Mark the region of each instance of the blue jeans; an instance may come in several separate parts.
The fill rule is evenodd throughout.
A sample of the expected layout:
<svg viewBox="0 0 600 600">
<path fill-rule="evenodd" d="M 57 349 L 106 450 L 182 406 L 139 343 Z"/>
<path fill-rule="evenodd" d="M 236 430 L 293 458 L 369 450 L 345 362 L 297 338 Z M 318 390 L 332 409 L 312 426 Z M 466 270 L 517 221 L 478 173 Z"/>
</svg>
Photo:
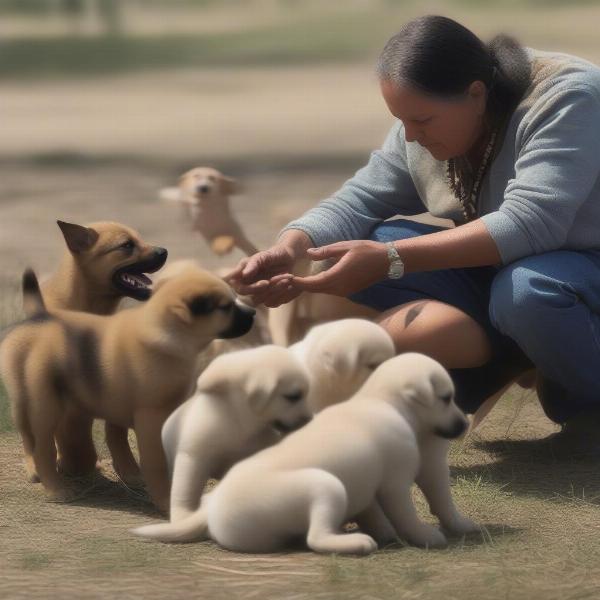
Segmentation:
<svg viewBox="0 0 600 600">
<path fill-rule="evenodd" d="M 475 369 L 450 369 L 456 388 L 456 400 L 463 410 L 471 414 L 490 396 L 526 368 L 535 366 L 542 375 L 560 384 L 567 391 L 567 397 L 547 413 L 555 422 L 563 422 L 580 411 L 600 406 L 600 250 L 571 251 L 560 250 L 523 258 L 500 268 L 491 266 L 460 269 L 450 269 L 408 274 L 398 280 L 386 279 L 353 295 L 349 299 L 381 311 L 418 299 L 433 299 L 455 306 L 473 318 L 487 333 L 492 349 L 492 357 L 488 363 Z M 371 239 L 382 242 L 404 239 L 438 231 L 444 228 L 400 219 L 384 222 L 373 230 Z"/>
</svg>

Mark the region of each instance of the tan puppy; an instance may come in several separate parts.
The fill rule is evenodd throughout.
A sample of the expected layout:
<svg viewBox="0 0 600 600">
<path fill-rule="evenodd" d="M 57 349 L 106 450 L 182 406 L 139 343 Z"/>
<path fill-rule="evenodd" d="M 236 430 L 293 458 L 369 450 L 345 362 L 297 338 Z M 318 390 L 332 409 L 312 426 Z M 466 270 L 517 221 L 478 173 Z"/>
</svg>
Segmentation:
<svg viewBox="0 0 600 600">
<path fill-rule="evenodd" d="M 377 542 L 367 533 L 344 534 L 341 529 L 344 523 L 358 516 L 376 523 L 382 517 L 388 519 L 398 536 L 412 544 L 427 547 L 444 546 L 447 540 L 441 531 L 418 518 L 411 496 L 411 486 L 429 469 L 430 459 L 419 447 L 418 439 L 423 437 L 448 439 L 459 436 L 467 427 L 467 420 L 453 401 L 454 390 L 451 378 L 439 363 L 421 354 L 407 353 L 388 360 L 378 368 L 356 395 L 348 401 L 326 408 L 304 427 L 288 436 L 280 443 L 238 463 L 225 476 L 212 493 L 206 495 L 199 510 L 179 523 L 180 530 L 187 525 L 197 528 L 203 522 L 211 537 L 225 548 L 240 552 L 273 552 L 281 549 L 293 539 L 304 538 L 311 549 L 318 552 L 368 554 L 377 548 Z M 432 511 L 440 518 L 442 525 L 458 533 L 473 531 L 476 525 L 458 513 L 451 501 L 446 464 L 444 473 L 438 473 L 434 484 L 422 486 Z"/>
<path fill-rule="evenodd" d="M 363 319 L 342 319 L 313 327 L 302 341 L 293 345 L 289 348 L 301 362 L 309 374 L 310 388 L 307 401 L 312 412 L 316 413 L 329 406 L 346 400 L 355 394 L 378 366 L 395 355 L 394 343 L 389 335 L 381 326 Z"/>
<path fill-rule="evenodd" d="M 235 194 L 238 190 L 236 181 L 224 175 L 215 169 L 206 167 L 197 167 L 183 174 L 180 178 L 178 188 L 165 188 L 159 193 L 162 199 L 181 203 L 186 208 L 194 230 L 201 234 L 205 239 L 214 253 L 220 256 L 227 254 L 237 247 L 249 256 L 257 252 L 256 248 L 247 238 L 239 225 L 230 212 L 229 196 Z"/>
<path fill-rule="evenodd" d="M 196 394 L 176 410 L 167 420 L 162 431 L 162 440 L 172 478 L 170 510 L 171 522 L 138 528 L 132 532 L 139 536 L 165 541 L 182 541 L 176 522 L 188 517 L 198 509 L 204 488 L 210 478 L 220 478 L 238 461 L 278 442 L 281 438 L 278 432 L 286 433 L 303 425 L 312 417 L 305 400 L 309 385 L 304 369 L 287 349 L 271 345 L 230 353 L 215 359 L 199 379 Z M 194 531 L 188 541 L 197 536 Z"/>
<path fill-rule="evenodd" d="M 42 284 L 44 302 L 49 310 L 64 309 L 106 315 L 114 313 L 123 296 L 145 301 L 149 298 L 151 281 L 145 274 L 155 272 L 163 266 L 167 257 L 167 249 L 146 244 L 135 230 L 119 223 L 101 222 L 84 226 L 61 221 L 57 221 L 66 242 L 67 250 L 57 271 Z M 72 405 L 64 413 L 56 433 L 60 468 L 66 473 L 76 475 L 88 473 L 96 467 L 97 455 L 92 439 L 92 428 L 93 420 L 90 415 Z M 127 438 L 127 430 L 110 423 L 105 423 L 106 441 L 112 457 L 114 469 L 121 479 L 133 485 L 139 481 L 139 469 L 130 449 Z M 32 480 L 37 481 L 37 476 L 32 472 Z"/>
<path fill-rule="evenodd" d="M 244 334 L 252 325 L 254 310 L 236 304 L 233 292 L 223 281 L 207 272 L 191 269 L 158 285 L 150 300 L 139 307 L 122 311 L 112 316 L 100 316 L 74 311 L 46 311 L 33 272 L 24 275 L 24 295 L 30 311 L 37 306 L 36 316 L 13 328 L 0 347 L 0 370 L 12 402 L 15 421 L 23 440 L 28 471 L 37 470 L 42 483 L 53 499 L 69 498 L 69 491 L 57 470 L 54 437 L 66 406 L 76 405 L 80 410 L 124 428 L 133 427 L 138 441 L 141 471 L 151 496 L 159 508 L 166 510 L 168 505 L 168 476 L 160 439 L 161 428 L 168 415 L 190 395 L 194 380 L 198 353 L 216 337 L 233 337 Z"/>
</svg>

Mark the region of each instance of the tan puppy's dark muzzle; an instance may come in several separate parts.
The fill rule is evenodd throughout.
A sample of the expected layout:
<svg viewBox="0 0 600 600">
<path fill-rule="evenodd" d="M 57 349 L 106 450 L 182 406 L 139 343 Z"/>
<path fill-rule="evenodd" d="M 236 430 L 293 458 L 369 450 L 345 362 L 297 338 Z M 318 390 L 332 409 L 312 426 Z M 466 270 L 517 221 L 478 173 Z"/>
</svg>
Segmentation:
<svg viewBox="0 0 600 600">
<path fill-rule="evenodd" d="M 236 302 L 234 306 L 234 312 L 232 322 L 230 326 L 218 336 L 221 339 L 229 339 L 239 337 L 247 333 L 251 329 L 254 322 L 254 317 L 256 313 L 255 309 L 244 304 Z"/>
</svg>

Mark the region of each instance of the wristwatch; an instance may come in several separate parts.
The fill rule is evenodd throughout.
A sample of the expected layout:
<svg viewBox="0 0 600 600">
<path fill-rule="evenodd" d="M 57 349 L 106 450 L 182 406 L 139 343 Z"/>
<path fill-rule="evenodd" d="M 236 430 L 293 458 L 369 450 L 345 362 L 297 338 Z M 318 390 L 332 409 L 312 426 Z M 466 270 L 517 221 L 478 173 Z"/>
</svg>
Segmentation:
<svg viewBox="0 0 600 600">
<path fill-rule="evenodd" d="M 387 252 L 389 261 L 388 279 L 398 279 L 402 277 L 404 273 L 404 264 L 397 250 L 392 242 L 386 242 Z"/>
</svg>

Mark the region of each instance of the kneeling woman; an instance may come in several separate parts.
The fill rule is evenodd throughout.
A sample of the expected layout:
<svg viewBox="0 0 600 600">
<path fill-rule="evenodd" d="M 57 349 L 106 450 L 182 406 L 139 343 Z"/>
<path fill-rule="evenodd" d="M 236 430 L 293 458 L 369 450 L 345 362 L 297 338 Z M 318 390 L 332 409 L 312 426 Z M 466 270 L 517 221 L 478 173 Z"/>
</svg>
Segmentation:
<svg viewBox="0 0 600 600">
<path fill-rule="evenodd" d="M 398 351 L 421 351 L 437 359 L 452 373 L 457 389 L 457 402 L 469 413 L 527 369 L 538 368 L 538 393 L 547 415 L 559 424 L 600 407 L 600 133 L 600 69 L 577 57 L 523 48 L 508 36 L 498 36 L 488 46 L 456 21 L 430 15 L 409 22 L 386 45 L 377 64 L 381 93 L 396 120 L 382 148 L 334 195 L 286 226 L 274 247 L 241 262 L 231 280 L 234 287 L 271 307 L 288 301 L 304 290 L 342 295 L 381 311 L 380 322 L 393 336 Z M 304 278 L 289 276 L 293 262 L 306 254 L 315 261 L 331 257 L 337 264 L 320 275 Z M 441 228 L 392 217 L 425 213 L 454 220 L 455 228 Z"/>
</svg>

